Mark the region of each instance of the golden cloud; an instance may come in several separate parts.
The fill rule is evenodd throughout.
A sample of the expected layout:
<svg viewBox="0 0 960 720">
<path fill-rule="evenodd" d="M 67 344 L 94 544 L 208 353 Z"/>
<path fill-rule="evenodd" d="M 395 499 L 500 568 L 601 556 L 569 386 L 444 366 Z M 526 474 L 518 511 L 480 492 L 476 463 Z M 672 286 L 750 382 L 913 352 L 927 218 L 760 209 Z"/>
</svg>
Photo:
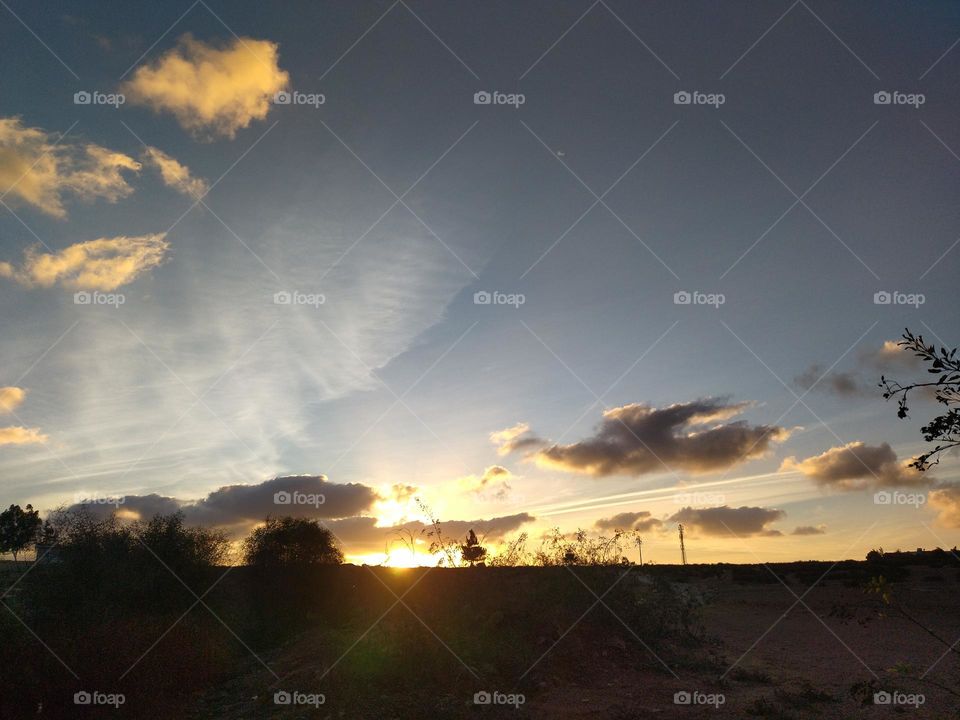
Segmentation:
<svg viewBox="0 0 960 720">
<path fill-rule="evenodd" d="M 208 184 L 204 179 L 192 176 L 190 169 L 172 157 L 157 148 L 147 146 L 144 155 L 144 164 L 156 168 L 159 172 L 165 185 L 183 194 L 196 199 L 202 198 L 208 191 Z"/>
<path fill-rule="evenodd" d="M 514 452 L 523 451 L 529 451 L 545 444 L 545 442 L 532 433 L 528 424 L 522 422 L 508 428 L 490 433 L 489 438 L 491 442 L 498 446 L 497 451 L 499 455 L 504 456 Z"/>
<path fill-rule="evenodd" d="M 145 105 L 159 112 L 171 112 L 184 129 L 205 140 L 218 136 L 233 138 L 238 130 L 245 128 L 254 120 L 263 120 L 269 112 L 272 96 L 285 88 L 289 80 L 289 74 L 278 66 L 278 44 L 269 41 L 246 38 L 236 38 L 220 47 L 197 40 L 187 33 L 179 39 L 177 46 L 162 54 L 155 62 L 140 67 L 122 87 L 122 91 L 131 102 Z"/>
<path fill-rule="evenodd" d="M 938 525 L 949 528 L 960 528 L 960 485 L 954 484 L 945 484 L 929 493 L 928 500 L 929 504 L 938 514 L 936 520 Z"/>
<path fill-rule="evenodd" d="M 24 127 L 19 118 L 0 118 L 0 193 L 35 207 L 48 214 L 60 218 L 67 216 L 62 196 L 68 192 L 86 202 L 100 198 L 114 203 L 134 191 L 124 178 L 123 171 L 139 172 L 141 165 L 131 157 L 93 144 L 76 144 L 60 142 L 61 138 L 40 129 Z"/>
<path fill-rule="evenodd" d="M 481 476 L 473 475 L 464 476 L 459 479 L 460 488 L 466 493 L 473 494 L 482 499 L 491 498 L 504 501 L 509 495 L 512 489 L 509 483 L 515 476 L 505 467 L 498 465 L 487 466 Z"/>
<path fill-rule="evenodd" d="M 6 387 L 0 387 L 0 413 L 7 413 L 11 412 L 21 405 L 26 395 L 26 390 L 16 387 L 8 386 Z"/>
<path fill-rule="evenodd" d="M 46 442 L 49 438 L 40 432 L 39 428 L 28 428 L 16 426 L 0 427 L 0 445 L 20 445 Z"/>
<path fill-rule="evenodd" d="M 165 233 L 140 236 L 104 238 L 77 243 L 58 252 L 50 253 L 39 252 L 35 247 L 26 250 L 24 261 L 19 268 L 7 263 L 0 262 L 0 277 L 8 277 L 26 286 L 48 287 L 58 284 L 73 289 L 110 291 L 131 282 L 145 271 L 159 265 L 163 260 L 169 244 L 165 239 Z"/>
</svg>

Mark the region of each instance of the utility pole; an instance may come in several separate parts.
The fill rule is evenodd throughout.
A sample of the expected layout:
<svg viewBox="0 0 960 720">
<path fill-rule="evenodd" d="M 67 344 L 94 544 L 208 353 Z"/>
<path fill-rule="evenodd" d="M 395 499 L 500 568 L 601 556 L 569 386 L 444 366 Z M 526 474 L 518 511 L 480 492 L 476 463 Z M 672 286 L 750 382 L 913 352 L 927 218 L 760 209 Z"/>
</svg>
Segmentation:
<svg viewBox="0 0 960 720">
<path fill-rule="evenodd" d="M 683 528 L 682 524 L 678 524 L 679 535 L 681 554 L 682 562 L 683 566 L 687 564 L 684 541 L 684 535 Z"/>
<path fill-rule="evenodd" d="M 643 542 L 641 538 L 637 538 L 637 542 L 639 553 L 639 565 L 643 567 L 642 550 L 642 542 Z"/>
</svg>

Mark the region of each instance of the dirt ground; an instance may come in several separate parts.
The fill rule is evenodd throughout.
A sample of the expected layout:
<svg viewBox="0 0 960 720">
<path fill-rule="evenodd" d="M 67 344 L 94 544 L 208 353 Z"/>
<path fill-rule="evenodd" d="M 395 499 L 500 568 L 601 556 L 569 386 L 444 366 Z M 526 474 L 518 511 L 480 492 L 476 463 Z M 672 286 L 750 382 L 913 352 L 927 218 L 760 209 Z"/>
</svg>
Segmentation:
<svg viewBox="0 0 960 720">
<path fill-rule="evenodd" d="M 600 632 L 591 626 L 591 615 L 609 612 L 602 604 L 590 610 L 579 627 L 544 644 L 544 656 L 523 687 L 525 698 L 521 707 L 474 705 L 470 695 L 479 684 L 466 679 L 463 690 L 411 701 L 409 712 L 392 712 L 381 717 L 525 717 L 563 720 L 657 718 L 957 718 L 960 714 L 960 681 L 960 657 L 928 633 L 930 629 L 949 644 L 960 640 L 960 615 L 956 612 L 960 571 L 952 566 L 910 568 L 909 577 L 894 584 L 893 597 L 923 628 L 889 608 L 878 614 L 882 604 L 864 594 L 863 583 L 836 573 L 811 587 L 822 571 L 800 574 L 784 572 L 781 581 L 757 567 L 747 580 L 723 574 L 680 582 L 685 591 L 702 599 L 702 641 L 693 646 L 644 649 L 645 642 L 626 625 L 606 624 Z M 263 698 L 266 679 L 259 663 L 251 661 L 250 672 L 200 699 L 198 718 L 332 718 L 365 717 L 376 709 L 378 688 L 370 687 L 368 707 L 355 713 L 332 705 L 309 709 L 277 708 Z M 299 673 L 314 662 L 318 639 L 303 638 L 263 659 L 282 676 Z M 421 641 L 425 647 L 444 642 L 430 631 L 431 617 L 425 616 Z M 887 705 L 874 705 L 874 692 L 894 693 L 898 701 Z M 676 693 L 688 693 L 695 700 L 688 705 L 674 702 Z M 454 658 L 449 657 L 449 673 L 465 675 Z M 390 613 L 407 613 L 400 605 Z"/>
<path fill-rule="evenodd" d="M 619 719 L 655 717 L 882 718 L 960 718 L 960 700 L 935 684 L 960 692 L 960 658 L 910 621 L 891 615 L 862 622 L 868 615 L 861 611 L 855 618 L 843 619 L 837 608 L 851 608 L 864 600 L 863 590 L 826 579 L 805 594 L 808 586 L 788 581 L 789 590 L 778 582 L 762 585 L 722 583 L 701 583 L 703 591 L 717 593 L 704 610 L 704 624 L 707 636 L 717 641 L 716 649 L 725 665 L 719 674 L 710 669 L 674 667 L 677 677 L 651 669 L 615 668 L 608 676 L 590 675 L 577 687 L 548 687 L 528 704 L 531 717 L 572 719 L 603 717 Z M 960 617 L 957 600 L 960 583 L 955 570 L 920 568 L 913 571 L 914 579 L 895 586 L 900 600 L 916 618 L 951 643 L 960 640 Z M 921 706 L 865 704 L 850 691 L 854 684 L 873 680 L 877 691 L 923 693 L 925 702 Z M 674 705 L 673 692 L 682 690 L 724 694 L 724 704 L 717 706 Z M 927 675 L 924 683 L 901 680 L 889 669 L 905 663 Z"/>
</svg>

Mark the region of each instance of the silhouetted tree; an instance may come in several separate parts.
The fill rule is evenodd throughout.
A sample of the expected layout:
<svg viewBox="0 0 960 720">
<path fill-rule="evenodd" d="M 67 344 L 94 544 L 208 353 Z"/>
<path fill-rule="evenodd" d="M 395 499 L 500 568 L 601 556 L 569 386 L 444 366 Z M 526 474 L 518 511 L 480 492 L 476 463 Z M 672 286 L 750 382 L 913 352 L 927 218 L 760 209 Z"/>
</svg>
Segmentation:
<svg viewBox="0 0 960 720">
<path fill-rule="evenodd" d="M 185 587 L 206 588 L 212 568 L 225 562 L 230 545 L 224 534 L 204 528 L 184 526 L 182 514 L 158 515 L 146 521 L 127 522 L 120 519 L 113 513 L 105 517 L 82 508 L 74 510 L 59 510 L 51 513 L 47 528 L 57 539 L 56 563 L 46 563 L 42 576 L 39 571 L 31 573 L 26 584 L 34 594 L 35 607 L 46 609 L 52 615 L 68 612 L 79 615 L 112 611 L 163 611 L 180 609 L 185 599 Z M 35 576 L 43 582 L 31 583 Z"/>
<path fill-rule="evenodd" d="M 947 410 L 922 427 L 921 431 L 926 441 L 938 443 L 933 449 L 918 456 L 910 465 L 923 472 L 939 462 L 940 454 L 949 449 L 960 445 L 960 411 L 957 407 L 960 403 L 960 361 L 956 357 L 957 349 L 937 348 L 933 345 L 927 345 L 921 335 L 913 335 L 907 328 L 898 345 L 909 351 L 929 365 L 927 373 L 938 376 L 935 380 L 903 384 L 882 376 L 879 386 L 884 389 L 883 396 L 886 400 L 896 396 L 898 403 L 898 417 L 902 419 L 908 417 L 908 392 L 918 388 L 932 388 L 937 402 L 942 404 Z"/>
<path fill-rule="evenodd" d="M 0 513 L 0 554 L 11 553 L 16 561 L 18 554 L 36 542 L 37 534 L 41 524 L 38 511 L 34 510 L 29 503 L 24 510 L 18 505 L 11 504 L 8 509 Z"/>
<path fill-rule="evenodd" d="M 247 564 L 264 567 L 269 566 L 301 565 L 308 564 L 339 564 L 343 562 L 343 555 L 332 532 L 319 524 L 316 520 L 288 517 L 268 517 L 264 525 L 256 528 L 244 542 L 244 558 Z"/>
<path fill-rule="evenodd" d="M 486 548 L 482 547 L 473 529 L 470 529 L 466 538 L 465 543 L 461 544 L 460 548 L 463 560 L 467 562 L 472 566 L 481 563 L 485 560 L 487 553 Z"/>
</svg>

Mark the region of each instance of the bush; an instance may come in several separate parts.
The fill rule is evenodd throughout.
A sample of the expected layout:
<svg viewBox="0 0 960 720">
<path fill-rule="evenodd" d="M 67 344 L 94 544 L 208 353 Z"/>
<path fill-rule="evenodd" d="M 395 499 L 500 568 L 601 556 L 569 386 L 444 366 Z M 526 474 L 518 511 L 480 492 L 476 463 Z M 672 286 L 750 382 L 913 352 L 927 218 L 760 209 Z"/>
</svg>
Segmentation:
<svg viewBox="0 0 960 720">
<path fill-rule="evenodd" d="M 255 529 L 244 543 L 244 558 L 247 564 L 262 567 L 276 567 L 292 565 L 338 564 L 343 562 L 343 554 L 332 532 L 319 524 L 316 520 L 288 517 L 268 517 L 264 525 Z"/>
</svg>

